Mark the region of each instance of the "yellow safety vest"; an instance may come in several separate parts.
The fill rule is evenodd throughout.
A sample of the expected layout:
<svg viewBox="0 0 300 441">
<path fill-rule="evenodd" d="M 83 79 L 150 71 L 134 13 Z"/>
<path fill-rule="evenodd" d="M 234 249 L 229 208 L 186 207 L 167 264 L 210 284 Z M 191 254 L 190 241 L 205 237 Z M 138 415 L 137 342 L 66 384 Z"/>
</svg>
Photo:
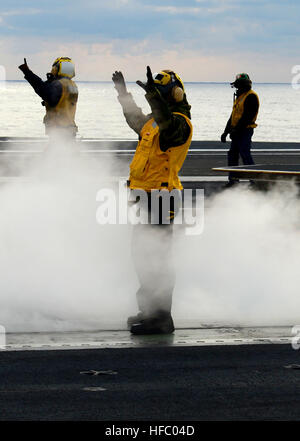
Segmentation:
<svg viewBox="0 0 300 441">
<path fill-rule="evenodd" d="M 55 107 L 51 107 L 47 102 L 45 103 L 46 109 L 46 114 L 44 118 L 44 123 L 46 127 L 46 131 L 52 128 L 64 128 L 73 130 L 77 131 L 77 127 L 75 123 L 75 118 L 76 106 L 78 98 L 78 90 L 76 84 L 72 80 L 65 78 L 58 79 L 62 85 L 62 93 L 61 97 L 59 101 Z"/>
<path fill-rule="evenodd" d="M 140 134 L 140 139 L 138 143 L 134 157 L 130 165 L 130 189 L 141 189 L 148 191 L 155 189 L 159 190 L 163 189 L 171 191 L 174 189 L 181 189 L 183 188 L 178 175 L 186 157 L 192 138 L 192 125 L 188 117 L 175 111 L 174 114 L 178 114 L 185 118 L 190 128 L 190 135 L 184 144 L 170 148 L 165 153 L 160 149 L 159 134 L 159 127 L 153 118 L 147 121 L 143 127 Z"/>
<path fill-rule="evenodd" d="M 233 106 L 233 108 L 231 118 L 231 127 L 235 127 L 238 123 L 242 116 L 244 111 L 244 104 L 245 100 L 250 94 L 254 94 L 257 97 L 258 101 L 258 105 L 259 103 L 259 99 L 257 94 L 252 89 L 246 92 L 245 92 L 235 99 Z M 258 112 L 258 110 L 252 121 L 247 127 L 248 128 L 254 128 L 258 126 L 255 122 L 257 118 Z"/>
</svg>

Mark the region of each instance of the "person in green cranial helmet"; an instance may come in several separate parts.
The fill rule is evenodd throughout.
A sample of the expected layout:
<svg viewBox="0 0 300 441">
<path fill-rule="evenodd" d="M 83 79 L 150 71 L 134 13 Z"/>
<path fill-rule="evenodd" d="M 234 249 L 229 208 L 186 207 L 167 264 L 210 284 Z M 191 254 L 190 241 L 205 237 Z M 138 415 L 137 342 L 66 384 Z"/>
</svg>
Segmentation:
<svg viewBox="0 0 300 441">
<path fill-rule="evenodd" d="M 235 79 L 230 86 L 236 88 L 236 92 L 234 95 L 234 100 L 233 109 L 224 131 L 221 137 L 221 142 L 225 143 L 227 135 L 229 134 L 231 139 L 231 146 L 228 152 L 228 166 L 235 166 L 239 165 L 239 157 L 240 155 L 245 165 L 255 164 L 251 154 L 252 138 L 254 130 L 257 126 L 256 121 L 259 109 L 259 99 L 257 93 L 252 90 L 252 81 L 247 73 L 241 73 L 236 75 Z M 229 181 L 226 185 L 226 187 L 230 187 L 236 184 L 238 181 L 229 174 Z"/>
</svg>

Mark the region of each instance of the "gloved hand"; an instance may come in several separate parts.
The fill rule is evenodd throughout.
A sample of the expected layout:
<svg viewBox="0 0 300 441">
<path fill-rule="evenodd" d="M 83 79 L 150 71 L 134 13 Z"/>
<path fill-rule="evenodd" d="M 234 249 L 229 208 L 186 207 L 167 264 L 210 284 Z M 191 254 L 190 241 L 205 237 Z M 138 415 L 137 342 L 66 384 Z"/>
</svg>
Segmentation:
<svg viewBox="0 0 300 441">
<path fill-rule="evenodd" d="M 17 67 L 25 74 L 28 70 L 29 72 L 29 68 L 27 64 L 26 58 L 24 58 L 24 63 Z"/>
<path fill-rule="evenodd" d="M 155 89 L 155 85 L 150 67 L 148 65 L 147 67 L 147 83 L 144 83 L 138 80 L 138 81 L 135 82 L 146 91 L 146 93 L 153 91 Z"/>
<path fill-rule="evenodd" d="M 125 82 L 123 75 L 121 71 L 115 71 L 112 76 L 112 81 L 114 82 L 115 88 L 120 96 L 121 95 L 127 94 L 127 90 Z"/>
<path fill-rule="evenodd" d="M 227 133 L 224 132 L 221 136 L 221 141 L 222 143 L 226 143 L 226 141 Z"/>
</svg>

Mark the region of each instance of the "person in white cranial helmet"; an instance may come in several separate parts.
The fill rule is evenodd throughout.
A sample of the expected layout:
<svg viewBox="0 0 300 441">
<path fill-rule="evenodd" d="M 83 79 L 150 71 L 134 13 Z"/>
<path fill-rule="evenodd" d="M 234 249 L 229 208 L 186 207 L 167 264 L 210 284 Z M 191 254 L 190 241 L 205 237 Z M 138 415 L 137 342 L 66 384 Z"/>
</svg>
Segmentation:
<svg viewBox="0 0 300 441">
<path fill-rule="evenodd" d="M 31 71 L 28 66 L 25 57 L 23 64 L 18 67 L 24 74 L 25 78 L 31 85 L 37 94 L 43 99 L 42 104 L 46 110 L 46 114 L 43 121 L 45 125 L 45 130 L 46 134 L 59 133 L 71 137 L 75 137 L 78 130 L 75 121 L 76 108 L 78 97 L 78 90 L 76 84 L 72 79 L 75 75 L 75 65 L 69 57 L 59 57 L 53 63 L 51 72 L 47 74 L 47 80 L 44 81 Z"/>
</svg>

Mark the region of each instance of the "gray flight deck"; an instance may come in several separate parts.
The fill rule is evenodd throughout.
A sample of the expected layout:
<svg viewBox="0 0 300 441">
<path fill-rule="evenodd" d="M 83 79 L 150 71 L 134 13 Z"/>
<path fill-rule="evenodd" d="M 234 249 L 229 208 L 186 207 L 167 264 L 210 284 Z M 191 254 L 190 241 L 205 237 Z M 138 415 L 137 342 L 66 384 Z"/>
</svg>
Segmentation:
<svg viewBox="0 0 300 441">
<path fill-rule="evenodd" d="M 0 421 L 86 421 L 111 422 L 124 422 L 129 426 L 134 422 L 177 422 L 220 421 L 287 420 L 300 421 L 300 353 L 287 343 L 226 344 L 190 345 L 186 342 L 178 346 L 162 342 L 155 345 L 143 344 L 126 347 L 106 347 L 58 350 L 0 351 Z"/>
<path fill-rule="evenodd" d="M 77 421 L 128 422 L 188 422 L 193 425 L 196 421 L 283 420 L 300 420 L 300 354 L 297 349 L 299 341 L 292 334 L 292 326 L 247 328 L 205 325 L 197 328 L 178 328 L 172 336 L 131 336 L 127 330 L 113 330 L 86 332 L 7 334 L 6 344 L 0 351 L 0 421 Z"/>
<path fill-rule="evenodd" d="M 184 177 L 210 177 L 210 181 L 221 175 L 212 169 L 219 167 L 225 167 L 227 164 L 227 153 L 230 143 L 224 144 L 218 141 L 192 141 L 190 149 L 180 174 Z M 101 165 L 101 161 L 108 156 L 114 159 L 112 168 L 110 168 L 110 172 L 115 176 L 126 176 L 130 162 L 134 153 L 137 141 L 118 140 L 84 139 L 78 138 L 75 148 L 76 152 L 84 157 L 93 158 L 95 162 L 99 161 L 99 168 Z M 17 176 L 19 172 L 19 168 L 14 166 L 13 161 L 11 161 L 14 157 L 21 158 L 24 165 L 31 162 L 38 156 L 44 153 L 47 148 L 47 142 L 46 138 L 2 138 L 0 140 L 0 166 L 1 176 Z M 280 164 L 278 165 L 300 164 L 300 143 L 257 142 L 253 142 L 253 158 L 257 164 Z"/>
</svg>

